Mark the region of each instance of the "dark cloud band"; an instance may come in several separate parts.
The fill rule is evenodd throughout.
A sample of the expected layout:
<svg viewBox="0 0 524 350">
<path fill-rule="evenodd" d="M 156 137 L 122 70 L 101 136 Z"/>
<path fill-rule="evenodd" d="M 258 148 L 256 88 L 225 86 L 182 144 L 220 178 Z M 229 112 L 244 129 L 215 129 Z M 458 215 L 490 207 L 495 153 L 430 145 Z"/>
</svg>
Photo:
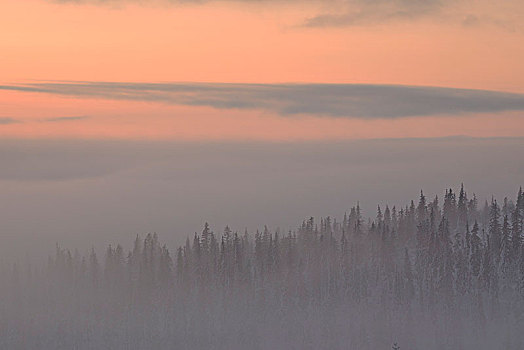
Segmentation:
<svg viewBox="0 0 524 350">
<path fill-rule="evenodd" d="M 0 90 L 12 90 L 44 93 L 82 98 L 99 98 L 117 100 L 148 101 L 180 105 L 213 107 L 219 109 L 245 109 L 269 111 L 283 116 L 308 115 L 323 117 L 340 117 L 370 119 L 390 119 L 407 117 L 443 115 L 454 115 L 524 110 L 524 94 L 519 94 L 493 91 L 435 87 L 388 85 L 344 84 L 238 84 L 216 83 L 130 83 L 108 82 L 44 82 L 24 85 L 8 85 L 0 86 Z"/>
</svg>

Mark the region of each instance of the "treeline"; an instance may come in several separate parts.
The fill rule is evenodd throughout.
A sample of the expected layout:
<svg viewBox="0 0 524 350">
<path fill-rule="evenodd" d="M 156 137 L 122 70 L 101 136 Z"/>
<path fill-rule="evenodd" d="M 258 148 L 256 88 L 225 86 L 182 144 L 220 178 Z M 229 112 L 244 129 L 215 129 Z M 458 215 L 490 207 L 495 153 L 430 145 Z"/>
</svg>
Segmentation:
<svg viewBox="0 0 524 350">
<path fill-rule="evenodd" d="M 405 349 L 524 349 L 524 212 L 524 195 L 521 188 L 514 200 L 506 198 L 500 203 L 494 198 L 481 204 L 461 187 L 459 191 L 446 190 L 443 199 L 421 197 L 404 207 L 378 207 L 375 218 L 364 218 L 358 204 L 338 221 L 330 217 L 306 220 L 293 232 L 270 231 L 267 227 L 254 233 L 232 231 L 228 226 L 220 233 L 214 233 L 206 222 L 202 232 L 193 234 L 172 254 L 154 233 L 136 238 L 132 250 L 125 252 L 121 245 L 108 247 L 101 260 L 93 249 L 85 257 L 58 246 L 46 266 L 22 268 L 16 265 L 4 269 L 0 294 L 4 296 L 0 311 L 0 347 L 23 343 L 28 348 L 188 348 L 205 348 L 388 349 L 395 342 Z"/>
</svg>

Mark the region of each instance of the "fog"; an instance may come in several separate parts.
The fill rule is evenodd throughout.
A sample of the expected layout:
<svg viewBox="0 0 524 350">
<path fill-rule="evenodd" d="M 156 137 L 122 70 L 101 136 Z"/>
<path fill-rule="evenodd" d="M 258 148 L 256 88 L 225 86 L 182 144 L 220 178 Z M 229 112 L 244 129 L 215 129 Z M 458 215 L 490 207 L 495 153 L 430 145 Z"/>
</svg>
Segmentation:
<svg viewBox="0 0 524 350">
<path fill-rule="evenodd" d="M 157 232 L 171 249 L 202 228 L 205 221 L 220 229 L 228 225 L 237 231 L 262 229 L 265 224 L 272 229 L 292 230 L 305 218 L 331 215 L 339 218 L 351 207 L 360 201 L 364 215 L 374 216 L 378 204 L 407 204 L 423 189 L 428 198 L 442 197 L 444 188 L 458 188 L 463 181 L 476 195 L 480 203 L 494 195 L 498 198 L 513 197 L 518 186 L 524 183 L 524 138 L 479 139 L 460 137 L 437 139 L 410 139 L 276 143 L 234 142 L 199 142 L 76 140 L 31 140 L 13 139 L 0 141 L 0 221 L 2 226 L 0 252 L 3 261 L 21 261 L 27 258 L 44 257 L 54 250 L 55 243 L 85 251 L 94 245 L 98 250 L 114 242 L 131 243 L 136 234 Z"/>
<path fill-rule="evenodd" d="M 378 206 L 375 217 L 365 218 L 358 203 L 340 220 L 331 217 L 309 218 L 288 232 L 264 230 L 237 232 L 226 226 L 222 231 L 207 225 L 177 249 L 170 251 L 157 234 L 137 235 L 128 251 L 119 244 L 109 244 L 102 253 L 92 248 L 86 254 L 57 245 L 45 263 L 0 264 L 0 348 L 52 350 L 69 349 L 222 349 L 226 350 L 261 349 L 334 349 L 487 350 L 496 349 L 521 350 L 524 344 L 524 246 L 522 242 L 524 222 L 524 194 L 521 189 L 511 198 L 479 205 L 477 198 L 461 185 L 459 190 L 446 189 L 444 198 L 431 200 L 422 193 L 408 206 Z"/>
<path fill-rule="evenodd" d="M 285 143 L 196 143 L 90 140 L 0 140 L 0 223 L 0 349 L 261 349 L 363 349 L 458 350 L 522 349 L 524 314 L 524 194 L 519 187 L 524 183 L 523 138 L 481 139 L 457 137 L 438 139 L 412 139 Z"/>
</svg>

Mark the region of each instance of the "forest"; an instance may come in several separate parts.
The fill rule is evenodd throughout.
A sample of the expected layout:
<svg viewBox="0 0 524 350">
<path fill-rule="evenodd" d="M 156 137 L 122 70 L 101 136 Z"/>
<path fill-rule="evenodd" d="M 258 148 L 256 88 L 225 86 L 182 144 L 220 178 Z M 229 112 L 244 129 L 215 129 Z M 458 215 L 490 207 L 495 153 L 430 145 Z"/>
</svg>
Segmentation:
<svg viewBox="0 0 524 350">
<path fill-rule="evenodd" d="M 524 194 L 521 187 L 515 198 L 479 200 L 461 186 L 458 190 L 446 189 L 443 197 L 427 198 L 421 190 L 420 197 L 402 206 L 379 205 L 373 217 L 365 218 L 358 203 L 341 218 L 306 218 L 295 230 L 283 231 L 266 227 L 255 232 L 235 231 L 228 227 L 215 231 L 206 223 L 201 232 L 188 235 L 184 245 L 170 251 L 153 232 L 137 237 L 128 252 L 121 244 L 110 244 L 104 253 L 92 249 L 85 253 L 56 244 L 56 251 L 40 264 L 3 262 L 0 268 L 0 349 L 355 349 L 360 350 L 397 349 L 405 350 L 470 349 L 524 349 Z"/>
</svg>

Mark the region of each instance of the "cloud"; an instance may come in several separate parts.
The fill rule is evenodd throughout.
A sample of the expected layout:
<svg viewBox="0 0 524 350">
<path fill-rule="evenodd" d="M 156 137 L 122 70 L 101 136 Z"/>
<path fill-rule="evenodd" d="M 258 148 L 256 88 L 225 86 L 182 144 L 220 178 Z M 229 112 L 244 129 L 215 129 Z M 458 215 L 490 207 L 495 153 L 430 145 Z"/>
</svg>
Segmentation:
<svg viewBox="0 0 524 350">
<path fill-rule="evenodd" d="M 491 0 L 46 0 L 52 2 L 62 4 L 85 4 L 105 6 L 120 8 L 128 4 L 145 6 L 200 5 L 222 2 L 241 4 L 257 4 L 261 6 L 283 4 L 299 7 L 306 5 L 316 5 L 322 10 L 317 14 L 301 20 L 297 26 L 311 28 L 363 26 L 376 25 L 394 22 L 404 22 L 427 18 L 431 18 L 448 24 L 453 23 L 468 27 L 473 24 L 476 26 L 485 25 L 515 32 L 522 29 L 521 25 L 524 12 L 524 3 L 520 0 L 504 0 L 496 4 Z"/>
<path fill-rule="evenodd" d="M 341 6 L 329 12 L 320 14 L 306 19 L 302 26 L 309 27 L 336 27 L 369 24 L 376 24 L 399 20 L 409 20 L 440 13 L 445 4 L 444 0 L 375 0 L 371 1 L 357 0 L 348 0 Z"/>
<path fill-rule="evenodd" d="M 0 90 L 28 91 L 83 98 L 97 98 L 117 100 L 146 101 L 178 105 L 211 107 L 219 109 L 241 109 L 258 110 L 275 113 L 284 116 L 308 115 L 322 117 L 339 117 L 367 119 L 392 119 L 406 117 L 444 115 L 454 115 L 524 110 L 524 94 L 519 94 L 493 91 L 437 87 L 391 85 L 349 84 L 239 84 L 217 83 L 130 83 L 108 82 L 46 82 L 24 85 L 0 86 Z"/>
<path fill-rule="evenodd" d="M 89 116 L 70 116 L 66 117 L 59 117 L 47 118 L 42 121 L 46 122 L 64 122 L 71 121 L 84 120 L 89 118 Z"/>
<path fill-rule="evenodd" d="M 511 32 L 516 32 L 522 28 L 516 24 L 522 21 L 516 20 L 514 21 L 506 19 L 502 19 L 494 16 L 488 15 L 465 14 L 461 21 L 462 26 L 469 28 L 476 27 L 484 25 L 489 25 L 493 27 L 499 28 Z"/>
<path fill-rule="evenodd" d="M 0 125 L 4 125 L 20 123 L 20 121 L 19 120 L 8 117 L 0 117 Z"/>
<path fill-rule="evenodd" d="M 375 24 L 398 20 L 408 20 L 429 15 L 439 14 L 442 8 L 450 2 L 450 0 L 330 0 L 326 1 L 316 0 L 285 0 L 283 2 L 298 5 L 315 3 L 319 4 L 327 11 L 306 19 L 300 26 L 309 27 L 333 27 Z M 151 5 L 164 4 L 204 4 L 216 2 L 223 2 L 227 0 L 147 0 L 143 1 L 137 0 L 54 0 L 55 3 L 65 3 L 107 5 L 111 6 L 129 4 Z M 240 3 L 275 4 L 283 1 L 275 0 L 231 0 L 230 2 Z M 455 0 L 461 2 L 466 0 Z"/>
<path fill-rule="evenodd" d="M 520 0 L 505 0 L 497 4 L 489 0 L 361 0 L 333 1 L 320 13 L 304 20 L 300 26 L 312 28 L 327 27 L 342 27 L 387 24 L 394 22 L 407 22 L 422 19 L 430 19 L 446 25 L 454 24 L 466 27 L 488 26 L 511 32 L 521 31 L 524 14 L 524 3 Z"/>
</svg>

